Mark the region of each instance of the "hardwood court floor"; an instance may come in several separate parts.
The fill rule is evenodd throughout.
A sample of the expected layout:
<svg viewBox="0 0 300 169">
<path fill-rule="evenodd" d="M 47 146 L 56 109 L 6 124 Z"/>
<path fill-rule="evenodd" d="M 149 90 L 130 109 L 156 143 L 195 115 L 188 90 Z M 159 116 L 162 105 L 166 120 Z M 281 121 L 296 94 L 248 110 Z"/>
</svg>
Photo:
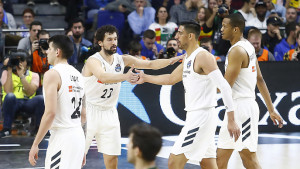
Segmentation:
<svg viewBox="0 0 300 169">
<path fill-rule="evenodd" d="M 299 163 L 300 141 L 300 132 L 295 133 L 276 133 L 272 134 L 268 133 L 259 134 L 258 157 L 263 169 L 300 169 Z M 40 169 L 44 168 L 44 162 L 48 139 L 44 139 L 40 145 L 39 159 L 36 167 L 29 166 L 28 158 L 28 154 L 34 138 L 33 137 L 21 136 L 20 137 L 14 136 L 15 137 L 4 138 L 0 139 L 0 169 Z M 162 151 L 158 154 L 157 163 L 159 169 L 167 169 L 167 160 L 171 148 L 177 136 L 165 136 Z M 101 154 L 97 152 L 97 148 L 94 141 L 93 143 L 87 157 L 87 165 L 83 168 L 88 169 L 104 169 L 103 159 Z M 119 162 L 118 169 L 133 169 L 133 166 L 127 162 L 126 156 L 127 152 L 126 148 L 127 138 L 122 138 L 122 154 L 119 158 Z M 237 152 L 234 152 L 229 164 L 229 169 L 243 169 L 242 163 Z M 200 169 L 200 166 L 194 162 L 189 162 L 184 169 Z M 216 135 L 216 140 L 219 138 Z"/>
</svg>

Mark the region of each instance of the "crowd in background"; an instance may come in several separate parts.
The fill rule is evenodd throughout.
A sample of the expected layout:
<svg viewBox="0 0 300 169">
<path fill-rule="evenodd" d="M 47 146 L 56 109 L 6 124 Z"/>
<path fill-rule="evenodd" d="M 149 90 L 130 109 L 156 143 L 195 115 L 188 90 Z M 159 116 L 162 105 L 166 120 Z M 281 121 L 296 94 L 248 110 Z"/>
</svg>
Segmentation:
<svg viewBox="0 0 300 169">
<path fill-rule="evenodd" d="M 241 1 L 235 0 L 81 0 L 49 0 L 50 6 L 64 5 L 66 9 L 65 21 L 69 24 L 64 33 L 69 36 L 74 45 L 74 54 L 68 61 L 71 65 L 83 64 L 88 57 L 100 50 L 99 43 L 93 39 L 98 23 L 106 18 L 99 18 L 98 14 L 107 11 L 112 11 L 116 13 L 121 13 L 124 18 L 124 24 L 119 31 L 119 45 L 117 53 L 122 54 L 129 54 L 139 58 L 152 60 L 163 58 L 168 58 L 185 54 L 178 46 L 178 42 L 174 38 L 180 22 L 193 20 L 201 25 L 201 32 L 199 38 L 199 45 L 213 54 L 217 61 L 225 61 L 228 49 L 232 45 L 227 41 L 222 39 L 222 21 L 224 17 L 232 13 L 240 13 L 246 21 L 246 28 L 244 34 L 244 38 L 249 40 L 253 45 L 259 61 L 298 61 L 300 57 L 300 14 L 300 1 L 296 0 L 245 0 Z M 2 111 L 4 118 L 3 127 L 0 136 L 4 137 L 10 134 L 13 120 L 16 114 L 21 111 L 30 112 L 35 120 L 35 129 L 37 129 L 43 110 L 43 106 L 36 106 L 43 102 L 42 94 L 43 74 L 51 67 L 47 60 L 48 41 L 50 34 L 40 21 L 36 20 L 33 8 L 38 2 L 31 0 L 19 2 L 27 3 L 22 14 L 23 23 L 16 23 L 13 13 L 12 2 L 0 0 L 0 29 L 28 29 L 29 31 L 13 33 L 1 32 L 5 37 L 5 41 L 0 40 L 0 49 L 2 72 L 1 80 L 2 88 Z M 17 49 L 3 52 L 4 46 L 13 46 Z M 14 58 L 17 52 L 21 56 Z M 19 60 L 17 64 L 12 61 Z M 8 110 L 7 106 L 14 109 Z"/>
</svg>

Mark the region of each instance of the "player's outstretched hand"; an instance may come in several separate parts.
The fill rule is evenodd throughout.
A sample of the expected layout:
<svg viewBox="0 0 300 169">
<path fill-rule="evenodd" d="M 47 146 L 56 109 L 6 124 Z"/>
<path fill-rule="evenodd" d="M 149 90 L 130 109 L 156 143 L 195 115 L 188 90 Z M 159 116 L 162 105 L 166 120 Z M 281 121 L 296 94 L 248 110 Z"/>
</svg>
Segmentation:
<svg viewBox="0 0 300 169">
<path fill-rule="evenodd" d="M 241 132 L 240 133 L 240 128 L 238 126 L 235 121 L 231 120 L 228 121 L 228 127 L 227 125 L 228 129 L 229 132 L 231 137 L 234 137 L 235 141 L 237 141 L 239 137 Z"/>
<path fill-rule="evenodd" d="M 132 66 L 128 71 L 126 74 L 127 74 L 127 79 L 126 79 L 129 83 L 134 84 L 139 80 L 139 75 L 135 73 L 133 73 L 134 67 L 134 65 L 132 65 Z"/>
<path fill-rule="evenodd" d="M 135 70 L 138 74 L 139 75 L 139 79 L 136 83 L 136 84 L 140 84 L 144 83 L 144 78 L 145 74 L 144 74 L 143 70 L 139 70 L 137 69 Z"/>
<path fill-rule="evenodd" d="M 170 58 L 170 63 L 168 64 L 172 65 L 180 60 L 184 58 L 185 54 L 182 55 L 173 57 L 174 58 Z"/>
<path fill-rule="evenodd" d="M 278 113 L 274 111 L 270 111 L 269 115 L 270 114 L 271 121 L 272 120 L 274 125 L 276 125 L 280 128 L 284 127 L 283 126 L 283 120 L 279 113 Z"/>
<path fill-rule="evenodd" d="M 38 152 L 39 150 L 38 146 L 35 146 L 33 144 L 29 153 L 29 159 L 28 159 L 31 165 L 34 166 L 35 166 L 37 162 L 36 161 L 38 158 Z"/>
</svg>

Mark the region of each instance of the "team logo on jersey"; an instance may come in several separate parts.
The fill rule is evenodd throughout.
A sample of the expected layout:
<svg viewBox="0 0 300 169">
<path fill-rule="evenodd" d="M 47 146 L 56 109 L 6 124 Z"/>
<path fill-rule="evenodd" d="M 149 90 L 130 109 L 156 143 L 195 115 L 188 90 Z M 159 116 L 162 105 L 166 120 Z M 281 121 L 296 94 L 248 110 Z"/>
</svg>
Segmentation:
<svg viewBox="0 0 300 169">
<path fill-rule="evenodd" d="M 117 64 L 115 68 L 115 69 L 116 72 L 120 72 L 121 70 L 121 65 L 119 64 Z"/>
<path fill-rule="evenodd" d="M 189 69 L 191 65 L 191 59 L 187 64 L 187 69 Z"/>
</svg>

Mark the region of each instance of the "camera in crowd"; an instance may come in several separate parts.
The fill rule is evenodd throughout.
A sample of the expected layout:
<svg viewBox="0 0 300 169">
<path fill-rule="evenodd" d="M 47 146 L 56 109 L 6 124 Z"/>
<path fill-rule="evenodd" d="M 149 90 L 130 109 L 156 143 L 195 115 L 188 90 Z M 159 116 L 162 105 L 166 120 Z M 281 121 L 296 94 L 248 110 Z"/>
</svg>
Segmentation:
<svg viewBox="0 0 300 169">
<path fill-rule="evenodd" d="M 228 7 L 226 4 L 221 4 L 223 5 L 220 5 L 218 10 L 218 14 L 221 15 L 227 12 L 229 8 Z"/>
<path fill-rule="evenodd" d="M 7 66 L 12 67 L 19 66 L 20 62 L 22 62 L 26 60 L 28 54 L 26 53 L 28 52 L 22 51 L 12 51 L 14 52 L 10 52 L 8 56 L 9 60 Z"/>
<path fill-rule="evenodd" d="M 49 46 L 48 42 L 47 41 L 49 40 L 45 39 L 40 39 L 39 42 L 39 46 L 44 50 L 48 50 Z"/>
<path fill-rule="evenodd" d="M 171 47 L 167 48 L 167 50 L 163 53 L 161 54 L 163 55 L 158 58 L 166 58 L 164 59 L 175 57 L 176 53 L 175 49 L 172 47 Z"/>
</svg>

